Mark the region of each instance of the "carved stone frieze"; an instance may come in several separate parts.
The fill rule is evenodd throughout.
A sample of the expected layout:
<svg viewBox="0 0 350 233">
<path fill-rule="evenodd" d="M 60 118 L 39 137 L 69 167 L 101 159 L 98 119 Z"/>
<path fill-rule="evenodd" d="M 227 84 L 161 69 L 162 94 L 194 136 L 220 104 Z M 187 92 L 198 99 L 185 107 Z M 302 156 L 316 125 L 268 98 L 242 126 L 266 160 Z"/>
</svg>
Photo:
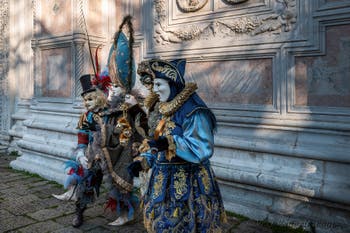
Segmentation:
<svg viewBox="0 0 350 233">
<path fill-rule="evenodd" d="M 180 10 L 184 12 L 194 12 L 199 10 L 205 6 L 207 4 L 208 0 L 176 0 L 177 4 Z"/>
<path fill-rule="evenodd" d="M 199 40 L 208 40 L 216 38 L 221 38 L 229 36 L 233 37 L 241 34 L 245 34 L 253 36 L 260 34 L 269 32 L 274 33 L 288 32 L 296 22 L 297 17 L 296 0 L 275 0 L 277 5 L 281 8 L 277 9 L 274 9 L 275 13 L 255 16 L 245 16 L 236 18 L 217 20 L 213 20 L 207 23 L 203 23 L 181 26 L 181 28 L 171 28 L 167 26 L 168 20 L 165 0 L 154 0 L 155 17 L 154 21 L 155 31 L 155 39 L 158 44 L 179 43 L 186 41 Z"/>
<path fill-rule="evenodd" d="M 249 0 L 226 0 L 224 1 L 230 4 L 236 4 L 248 1 Z"/>
</svg>

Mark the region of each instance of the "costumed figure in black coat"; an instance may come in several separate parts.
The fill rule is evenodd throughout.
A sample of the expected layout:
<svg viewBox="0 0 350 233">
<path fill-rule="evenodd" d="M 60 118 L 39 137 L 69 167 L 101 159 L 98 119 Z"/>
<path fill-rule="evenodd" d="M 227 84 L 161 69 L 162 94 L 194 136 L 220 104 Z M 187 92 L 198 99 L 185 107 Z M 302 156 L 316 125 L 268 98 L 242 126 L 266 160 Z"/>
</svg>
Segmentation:
<svg viewBox="0 0 350 233">
<path fill-rule="evenodd" d="M 133 160 L 136 150 L 143 138 L 136 132 L 135 127 L 142 127 L 147 130 L 147 122 L 146 115 L 142 109 L 137 103 L 136 96 L 131 90 L 134 85 L 135 79 L 134 61 L 132 55 L 132 30 L 130 17 L 125 17 L 120 29 L 116 34 L 114 43 L 110 50 L 108 62 L 108 70 L 95 76 L 89 75 L 83 75 L 80 80 L 83 89 L 82 96 L 87 111 L 81 115 L 78 125 L 78 144 L 73 156 L 75 160 L 67 162 L 67 168 L 70 168 L 68 177 L 65 183 L 65 187 L 69 188 L 76 201 L 76 213 L 72 225 L 78 228 L 83 222 L 83 213 L 89 203 L 93 202 L 98 195 L 102 179 L 106 180 L 106 185 L 109 190 L 108 197 L 105 208 L 117 211 L 118 219 L 108 224 L 117 226 L 122 225 L 134 219 L 134 215 L 138 208 L 139 201 L 133 186 L 133 177 L 129 174 L 127 167 Z M 125 22 L 129 24 L 130 35 L 129 40 L 121 30 Z M 65 195 L 55 196 L 60 199 L 67 199 Z M 105 93 L 109 90 L 108 99 Z"/>
</svg>

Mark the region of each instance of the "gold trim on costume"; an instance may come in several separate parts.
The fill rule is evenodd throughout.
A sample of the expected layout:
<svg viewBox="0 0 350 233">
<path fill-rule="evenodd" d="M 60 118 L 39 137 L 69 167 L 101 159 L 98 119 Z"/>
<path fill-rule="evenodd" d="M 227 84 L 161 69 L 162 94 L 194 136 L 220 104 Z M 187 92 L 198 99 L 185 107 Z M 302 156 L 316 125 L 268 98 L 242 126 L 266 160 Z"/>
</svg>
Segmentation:
<svg viewBox="0 0 350 233">
<path fill-rule="evenodd" d="M 86 114 L 84 113 L 83 112 L 80 116 L 79 121 L 77 125 L 76 129 L 82 129 L 83 125 L 83 124 L 86 120 Z"/>
<path fill-rule="evenodd" d="M 162 188 L 164 180 L 164 176 L 162 172 L 160 170 L 158 174 L 155 178 L 154 188 L 153 197 L 151 198 L 155 199 L 157 198 L 161 195 L 162 191 Z"/>
<path fill-rule="evenodd" d="M 160 113 L 164 115 L 165 116 L 170 116 L 174 114 L 188 99 L 196 90 L 197 88 L 197 84 L 195 83 L 187 83 L 185 86 L 185 87 L 174 99 L 169 102 L 164 102 L 160 103 L 160 107 L 159 108 Z"/>
<path fill-rule="evenodd" d="M 174 175 L 174 184 L 175 194 L 175 198 L 178 199 L 182 198 L 182 196 L 186 193 L 188 189 L 186 181 L 187 177 L 186 176 L 185 170 L 182 168 L 180 168 Z"/>
<path fill-rule="evenodd" d="M 158 124 L 155 130 L 154 135 L 154 139 L 157 140 L 158 140 L 159 136 L 161 136 L 163 134 L 166 124 L 166 123 L 165 119 L 161 119 Z"/>
<path fill-rule="evenodd" d="M 204 185 L 205 193 L 208 194 L 210 190 L 210 183 L 208 171 L 203 167 L 202 167 L 199 173 L 200 176 L 203 184 Z"/>
<path fill-rule="evenodd" d="M 159 97 L 155 92 L 151 91 L 149 95 L 145 98 L 144 102 L 144 106 L 148 109 L 150 109 L 158 100 L 159 102 Z"/>
<path fill-rule="evenodd" d="M 168 148 L 166 152 L 166 159 L 169 161 L 174 157 L 176 156 L 176 145 L 175 143 L 172 135 L 167 135 L 166 137 L 168 141 Z"/>
</svg>

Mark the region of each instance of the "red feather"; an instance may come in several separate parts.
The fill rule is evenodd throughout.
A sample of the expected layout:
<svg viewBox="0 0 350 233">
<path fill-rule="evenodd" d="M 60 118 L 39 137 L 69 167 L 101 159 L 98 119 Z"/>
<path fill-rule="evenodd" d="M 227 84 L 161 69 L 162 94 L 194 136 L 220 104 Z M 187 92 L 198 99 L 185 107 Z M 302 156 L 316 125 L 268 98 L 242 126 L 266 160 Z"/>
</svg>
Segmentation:
<svg viewBox="0 0 350 233">
<path fill-rule="evenodd" d="M 96 48 L 95 55 L 95 61 L 97 72 L 97 76 L 100 72 L 100 69 L 98 59 L 98 52 L 99 48 L 103 45 L 101 44 Z"/>
<path fill-rule="evenodd" d="M 117 201 L 114 199 L 110 197 L 109 198 L 109 199 L 105 206 L 104 210 L 105 208 L 105 210 L 110 209 L 111 211 L 115 211 L 116 209 Z"/>
</svg>

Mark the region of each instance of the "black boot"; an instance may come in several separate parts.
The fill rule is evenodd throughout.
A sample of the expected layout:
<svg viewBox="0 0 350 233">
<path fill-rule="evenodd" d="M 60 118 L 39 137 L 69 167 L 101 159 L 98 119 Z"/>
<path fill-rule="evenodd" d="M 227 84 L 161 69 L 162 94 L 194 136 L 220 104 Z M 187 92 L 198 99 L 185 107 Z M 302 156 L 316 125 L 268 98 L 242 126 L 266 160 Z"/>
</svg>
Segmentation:
<svg viewBox="0 0 350 233">
<path fill-rule="evenodd" d="M 78 203 L 76 206 L 76 212 L 74 217 L 72 221 L 72 226 L 76 228 L 80 227 L 83 223 L 83 212 L 84 212 L 86 208 L 81 207 Z"/>
</svg>

